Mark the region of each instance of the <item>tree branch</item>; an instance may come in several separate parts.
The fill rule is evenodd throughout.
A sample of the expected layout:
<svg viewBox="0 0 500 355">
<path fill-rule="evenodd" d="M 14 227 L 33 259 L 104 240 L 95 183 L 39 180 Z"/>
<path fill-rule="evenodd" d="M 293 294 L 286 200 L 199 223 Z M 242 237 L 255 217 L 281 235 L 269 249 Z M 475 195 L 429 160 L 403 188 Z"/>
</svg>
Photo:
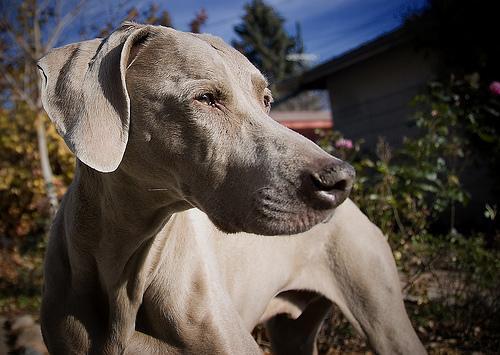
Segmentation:
<svg viewBox="0 0 500 355">
<path fill-rule="evenodd" d="M 41 37 L 40 28 L 40 23 L 39 25 L 40 17 L 41 7 L 37 7 L 35 10 L 34 15 L 33 27 L 34 47 L 34 57 L 38 58 L 40 50 Z"/>
<path fill-rule="evenodd" d="M 65 27 L 74 20 L 74 19 L 80 11 L 86 0 L 80 0 L 73 10 L 69 12 L 58 22 L 56 26 L 44 47 L 44 52 L 48 52 L 49 50 L 53 48 L 60 36 Z"/>
<path fill-rule="evenodd" d="M 0 23 L 4 27 L 6 31 L 5 31 L 13 41 L 17 44 L 20 49 L 22 49 L 27 56 L 34 61 L 38 60 L 34 56 L 33 50 L 23 37 L 19 35 L 16 35 L 9 23 L 4 20 L 1 20 Z"/>
<path fill-rule="evenodd" d="M 36 105 L 30 97 L 20 88 L 16 80 L 8 73 L 4 71 L 1 71 L 1 75 L 3 76 L 5 80 L 21 99 L 25 101 L 33 111 L 37 111 L 38 109 L 37 105 Z"/>
</svg>

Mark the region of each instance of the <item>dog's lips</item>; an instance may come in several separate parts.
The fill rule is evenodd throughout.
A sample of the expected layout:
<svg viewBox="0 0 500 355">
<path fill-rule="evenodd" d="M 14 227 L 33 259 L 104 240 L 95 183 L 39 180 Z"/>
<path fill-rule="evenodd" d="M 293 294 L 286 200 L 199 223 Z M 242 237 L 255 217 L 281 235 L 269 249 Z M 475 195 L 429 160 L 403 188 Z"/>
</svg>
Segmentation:
<svg viewBox="0 0 500 355">
<path fill-rule="evenodd" d="M 333 210 L 336 208 L 346 200 L 350 194 L 351 188 L 349 187 L 348 189 L 344 190 L 335 189 L 318 191 L 314 192 L 313 197 L 314 198 L 306 199 L 303 201 L 312 208 L 316 210 Z"/>
<path fill-rule="evenodd" d="M 249 233 L 268 236 L 293 235 L 305 232 L 316 225 L 325 221 L 331 218 L 332 210 L 323 210 L 321 211 L 305 211 L 299 214 L 290 213 L 272 217 L 263 215 L 262 213 L 253 214 L 244 221 L 236 219 L 226 220 L 228 219 L 220 219 L 214 216 L 208 216 L 217 228 L 224 232 L 229 234 L 241 232 Z"/>
<path fill-rule="evenodd" d="M 329 204 L 334 205 L 335 204 L 337 200 L 337 196 L 331 191 L 318 191 L 317 194 L 318 197 L 326 202 L 331 203 Z"/>
<path fill-rule="evenodd" d="M 253 214 L 249 215 L 247 220 L 244 224 L 242 231 L 271 236 L 284 235 L 292 235 L 302 233 L 321 223 L 330 218 L 334 210 L 330 209 L 317 210 L 302 206 L 300 209 L 286 212 L 282 211 L 271 210 L 266 208 L 256 209 Z"/>
<path fill-rule="evenodd" d="M 327 211 L 323 211 L 319 213 L 316 213 L 313 217 L 304 215 L 305 216 L 292 218 L 291 220 L 282 220 L 278 222 L 276 228 L 271 228 L 270 232 L 276 235 L 293 235 L 302 233 L 307 231 L 322 222 L 326 219 L 330 217 L 330 213 Z"/>
</svg>

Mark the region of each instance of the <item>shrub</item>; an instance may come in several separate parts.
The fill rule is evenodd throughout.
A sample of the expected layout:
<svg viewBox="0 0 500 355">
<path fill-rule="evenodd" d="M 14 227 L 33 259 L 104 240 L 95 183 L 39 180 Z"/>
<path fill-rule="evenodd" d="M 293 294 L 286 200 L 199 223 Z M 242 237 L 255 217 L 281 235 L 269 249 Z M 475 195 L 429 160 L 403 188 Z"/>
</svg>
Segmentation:
<svg viewBox="0 0 500 355">
<path fill-rule="evenodd" d="M 426 342 L 438 342 L 444 339 L 465 349 L 493 350 L 500 347 L 500 252 L 490 240 L 498 240 L 500 234 L 492 228 L 489 235 L 474 233 L 464 236 L 455 229 L 455 206 L 466 204 L 470 197 L 464 189 L 460 178 L 465 162 L 473 160 L 487 148 L 491 153 L 490 161 L 493 167 L 498 159 L 498 136 L 491 136 L 494 124 L 488 120 L 498 116 L 498 97 L 479 84 L 477 74 L 459 80 L 453 77 L 446 83 L 433 82 L 429 86 L 427 92 L 414 98 L 413 104 L 416 109 L 413 121 L 420 133 L 416 138 L 404 138 L 401 148 L 394 150 L 381 138 L 378 142 L 374 156 L 361 155 L 361 142 L 351 142 L 338 132 L 321 132 L 320 145 L 329 152 L 351 162 L 357 170 L 357 179 L 351 197 L 369 217 L 387 235 L 399 268 L 406 283 L 403 289 L 409 306 L 411 318 Z M 496 207 L 485 202 L 485 223 L 496 223 Z M 435 227 L 436 221 L 446 221 L 444 229 Z"/>
<path fill-rule="evenodd" d="M 35 115 L 22 105 L 18 105 L 15 110 L 0 111 L 0 265 L 0 294 L 4 295 L 25 294 L 34 294 L 35 290 L 39 290 L 41 274 L 41 262 L 46 234 L 49 224 L 49 203 L 45 193 L 45 187 L 39 163 L 36 133 L 34 123 Z M 42 117 L 47 125 L 47 136 L 49 153 L 54 171 L 54 183 L 57 187 L 59 196 L 63 194 L 72 177 L 74 163 L 74 159 L 55 131 L 54 125 L 48 125 L 46 117 Z"/>
</svg>

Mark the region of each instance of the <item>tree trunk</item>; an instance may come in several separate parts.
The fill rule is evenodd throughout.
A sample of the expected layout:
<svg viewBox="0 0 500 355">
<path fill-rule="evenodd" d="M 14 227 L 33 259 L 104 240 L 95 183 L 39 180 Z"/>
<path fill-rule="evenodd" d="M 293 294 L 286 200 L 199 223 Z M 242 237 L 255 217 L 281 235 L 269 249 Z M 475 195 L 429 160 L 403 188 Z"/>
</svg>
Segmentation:
<svg viewBox="0 0 500 355">
<path fill-rule="evenodd" d="M 58 207 L 58 202 L 57 193 L 55 187 L 53 183 L 53 176 L 48 153 L 46 137 L 45 127 L 43 119 L 43 114 L 37 111 L 35 123 L 37 135 L 39 155 L 40 155 L 40 160 L 43 178 L 45 183 L 46 191 L 50 204 L 50 216 L 51 222 L 53 219 L 57 211 Z"/>
</svg>

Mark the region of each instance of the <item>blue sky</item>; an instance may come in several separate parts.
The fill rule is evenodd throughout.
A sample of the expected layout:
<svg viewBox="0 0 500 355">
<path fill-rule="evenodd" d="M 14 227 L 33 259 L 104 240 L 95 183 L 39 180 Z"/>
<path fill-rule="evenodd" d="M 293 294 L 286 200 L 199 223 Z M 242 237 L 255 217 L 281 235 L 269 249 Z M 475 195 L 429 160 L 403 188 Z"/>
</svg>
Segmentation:
<svg viewBox="0 0 500 355">
<path fill-rule="evenodd" d="M 338 55 L 402 24 L 403 15 L 411 9 L 423 7 L 425 0 L 267 0 L 286 20 L 286 29 L 293 34 L 295 30 L 295 22 L 299 22 L 302 27 L 302 33 L 307 53 L 315 54 L 318 59 L 313 64 L 317 64 Z M 228 42 L 235 37 L 233 27 L 239 23 L 244 12 L 243 7 L 249 0 L 235 0 L 231 1 L 215 0 L 190 0 L 158 1 L 160 7 L 166 9 L 170 12 L 175 28 L 182 30 L 189 30 L 188 24 L 197 10 L 204 7 L 208 14 L 208 21 L 203 31 L 220 36 Z M 122 16 L 125 11 L 133 5 L 140 10 L 146 10 L 153 0 L 125 1 L 125 5 L 120 4 L 125 0 L 105 1 L 90 0 L 94 5 L 87 8 L 82 15 L 84 22 L 94 21 L 98 18 Z M 64 38 L 62 42 L 67 42 L 68 38 Z"/>
</svg>

